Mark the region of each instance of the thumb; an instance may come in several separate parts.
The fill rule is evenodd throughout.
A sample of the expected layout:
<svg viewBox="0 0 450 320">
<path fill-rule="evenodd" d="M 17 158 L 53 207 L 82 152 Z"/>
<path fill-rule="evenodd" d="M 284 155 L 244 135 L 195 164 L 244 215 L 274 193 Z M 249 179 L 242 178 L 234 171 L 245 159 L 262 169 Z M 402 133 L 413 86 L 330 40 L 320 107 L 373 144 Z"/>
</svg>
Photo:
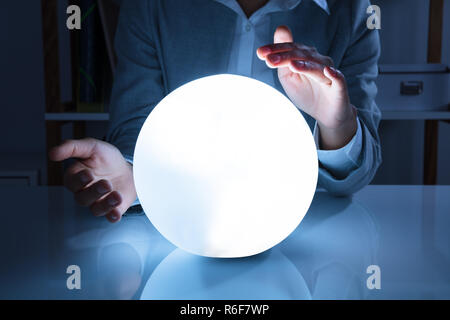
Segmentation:
<svg viewBox="0 0 450 320">
<path fill-rule="evenodd" d="M 90 138 L 78 140 L 68 140 L 59 146 L 55 147 L 50 150 L 49 155 L 50 160 L 55 161 L 62 161 L 71 158 L 77 158 L 86 159 L 90 158 L 93 154 L 97 144 L 97 140 Z"/>
<path fill-rule="evenodd" d="M 275 44 L 280 43 L 293 42 L 293 36 L 291 30 L 286 26 L 278 26 L 274 34 L 274 42 Z M 292 73 L 288 67 L 279 67 L 277 73 L 278 71 L 278 77 L 281 79 L 287 76 Z"/>
<path fill-rule="evenodd" d="M 274 34 L 274 43 L 280 43 L 293 42 L 293 36 L 291 30 L 286 26 L 278 26 Z"/>
</svg>

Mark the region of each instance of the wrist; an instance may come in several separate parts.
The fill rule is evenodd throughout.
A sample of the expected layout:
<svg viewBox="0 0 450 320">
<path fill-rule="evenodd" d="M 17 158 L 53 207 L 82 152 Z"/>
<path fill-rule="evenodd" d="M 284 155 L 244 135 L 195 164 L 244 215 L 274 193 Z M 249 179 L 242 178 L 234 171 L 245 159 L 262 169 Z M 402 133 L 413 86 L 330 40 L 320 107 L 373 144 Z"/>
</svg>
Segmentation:
<svg viewBox="0 0 450 320">
<path fill-rule="evenodd" d="M 347 119 L 337 126 L 332 127 L 328 127 L 324 125 L 318 120 L 319 133 L 320 139 L 319 138 L 320 149 L 325 150 L 336 150 L 341 148 L 348 144 L 352 139 L 356 133 L 358 127 L 357 122 L 356 108 L 350 104 L 351 110 L 350 114 Z"/>
</svg>

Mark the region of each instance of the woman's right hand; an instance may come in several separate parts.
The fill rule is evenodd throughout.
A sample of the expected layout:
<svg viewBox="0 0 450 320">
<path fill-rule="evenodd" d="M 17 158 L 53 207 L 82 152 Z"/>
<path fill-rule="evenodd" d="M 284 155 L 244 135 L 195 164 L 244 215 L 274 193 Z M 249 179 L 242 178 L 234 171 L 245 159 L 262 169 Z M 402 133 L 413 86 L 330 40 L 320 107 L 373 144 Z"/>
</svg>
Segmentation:
<svg viewBox="0 0 450 320">
<path fill-rule="evenodd" d="M 104 216 L 111 222 L 118 222 L 126 211 L 136 199 L 137 196 L 133 179 L 133 169 L 131 164 L 127 162 L 121 153 L 115 146 L 100 140 L 89 138 L 78 140 L 67 140 L 62 144 L 51 149 L 49 153 L 50 160 L 55 161 L 62 161 L 71 158 L 75 158 L 76 162 L 66 170 L 64 180 L 64 184 L 70 191 L 74 193 L 75 199 L 80 205 L 88 207 L 95 216 Z"/>
</svg>

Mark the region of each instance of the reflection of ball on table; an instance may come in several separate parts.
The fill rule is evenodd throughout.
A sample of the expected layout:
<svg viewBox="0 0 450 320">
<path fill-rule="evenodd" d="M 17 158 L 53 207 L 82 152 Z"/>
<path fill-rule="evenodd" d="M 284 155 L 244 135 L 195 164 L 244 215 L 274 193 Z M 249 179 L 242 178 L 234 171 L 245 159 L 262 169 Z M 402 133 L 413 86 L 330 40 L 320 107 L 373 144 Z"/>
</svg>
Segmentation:
<svg viewBox="0 0 450 320">
<path fill-rule="evenodd" d="M 301 221 L 308 209 L 314 194 L 317 181 L 318 169 L 317 153 L 310 129 L 301 114 L 287 98 L 275 89 L 259 81 L 240 76 L 228 75 L 217 75 L 196 80 L 177 89 L 163 99 L 153 110 L 144 124 L 137 140 L 134 158 L 134 178 L 139 199 L 148 217 L 161 234 L 177 246 L 192 253 L 214 257 L 241 257 L 256 254 L 271 248 L 287 237 Z"/>
<path fill-rule="evenodd" d="M 262 254 L 241 259 L 212 259 L 189 254 L 179 249 L 174 250 L 162 261 L 152 273 L 144 287 L 140 299 L 144 300 L 266 300 L 272 300 L 311 299 L 311 294 L 304 279 L 290 260 L 275 248 Z"/>
</svg>

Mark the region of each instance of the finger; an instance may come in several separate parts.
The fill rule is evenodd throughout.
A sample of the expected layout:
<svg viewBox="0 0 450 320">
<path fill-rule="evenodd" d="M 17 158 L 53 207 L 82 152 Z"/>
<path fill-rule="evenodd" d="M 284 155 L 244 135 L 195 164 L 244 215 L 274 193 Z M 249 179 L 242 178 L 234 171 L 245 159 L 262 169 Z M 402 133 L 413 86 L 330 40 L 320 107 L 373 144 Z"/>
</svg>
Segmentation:
<svg viewBox="0 0 450 320">
<path fill-rule="evenodd" d="M 276 30 L 274 34 L 274 43 L 291 43 L 294 41 L 293 38 L 292 32 L 290 30 L 287 26 L 279 26 Z"/>
<path fill-rule="evenodd" d="M 325 76 L 331 80 L 333 86 L 342 91 L 347 91 L 347 88 L 345 78 L 343 74 L 338 70 L 332 67 L 326 67 L 325 66 L 324 71 Z"/>
<path fill-rule="evenodd" d="M 289 51 L 296 49 L 298 47 L 293 43 L 278 43 L 276 44 L 271 44 L 263 46 L 257 49 L 257 55 L 261 60 L 265 60 L 265 59 L 269 54 L 278 53 L 282 52 Z"/>
<path fill-rule="evenodd" d="M 276 30 L 274 34 L 274 42 L 275 44 L 282 43 L 290 43 L 294 42 L 293 36 L 291 31 L 290 30 L 287 26 L 279 26 Z M 277 72 L 280 79 L 284 78 L 290 74 L 290 69 L 286 67 L 287 68 L 278 68 Z M 267 59 L 266 62 L 267 64 Z"/>
<path fill-rule="evenodd" d="M 84 189 L 80 191 L 75 194 L 75 199 L 77 203 L 83 206 L 90 206 L 96 201 L 108 193 L 112 192 L 112 187 L 110 183 L 106 180 L 101 180 Z"/>
<path fill-rule="evenodd" d="M 81 190 L 91 183 L 94 179 L 94 177 L 90 170 L 84 169 L 79 170 L 79 166 L 74 165 L 66 171 L 64 179 L 64 184 L 70 191 L 75 193 Z"/>
<path fill-rule="evenodd" d="M 114 223 L 115 223 L 121 220 L 122 214 L 119 210 L 118 208 L 115 208 L 112 210 L 105 216 L 109 222 Z"/>
<path fill-rule="evenodd" d="M 67 140 L 62 144 L 56 147 L 52 148 L 49 152 L 49 156 L 50 160 L 55 161 L 62 161 L 71 158 L 79 158 L 86 159 L 92 156 L 93 153 L 96 146 L 96 140 L 91 138 L 85 138 L 87 139 L 75 140 Z"/>
<path fill-rule="evenodd" d="M 273 54 L 268 55 L 266 59 L 267 65 L 272 68 L 283 67 L 288 67 L 292 60 L 302 60 L 315 62 L 320 63 L 322 62 L 318 59 L 314 58 L 309 52 L 301 50 L 291 50 L 291 51 Z"/>
<path fill-rule="evenodd" d="M 298 60 L 294 60 L 290 63 L 289 67 L 292 72 L 299 73 L 308 77 L 314 80 L 319 83 L 327 84 L 328 85 L 332 85 L 332 81 L 327 77 L 325 75 L 323 70 L 323 66 L 317 63 L 308 61 Z"/>
<path fill-rule="evenodd" d="M 90 209 L 92 213 L 96 216 L 103 216 L 107 214 L 119 206 L 122 202 L 122 198 L 120 194 L 116 191 L 114 191 L 102 199 L 97 201 L 91 205 Z"/>
</svg>

